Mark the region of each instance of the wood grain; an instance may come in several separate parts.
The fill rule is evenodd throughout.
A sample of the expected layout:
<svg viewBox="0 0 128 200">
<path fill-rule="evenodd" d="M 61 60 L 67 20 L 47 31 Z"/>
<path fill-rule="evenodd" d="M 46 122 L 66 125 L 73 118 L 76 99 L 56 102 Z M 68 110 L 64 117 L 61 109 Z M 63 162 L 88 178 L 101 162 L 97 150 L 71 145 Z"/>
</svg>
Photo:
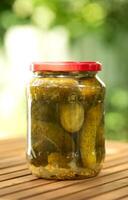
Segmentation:
<svg viewBox="0 0 128 200">
<path fill-rule="evenodd" d="M 107 200 L 120 200 L 118 199 L 127 200 L 128 198 L 128 143 L 113 142 L 113 141 L 106 142 L 107 153 L 103 169 L 97 177 L 83 180 L 69 181 L 59 181 L 39 179 L 30 173 L 27 167 L 25 152 L 25 139 L 12 139 L 10 140 L 4 140 L 0 141 L 0 200 L 19 200 L 23 199 L 32 200 L 41 200 L 39 199 L 48 200 L 71 200 L 69 199 L 78 200 L 86 200 L 84 199 L 98 200 L 102 199 Z"/>
</svg>

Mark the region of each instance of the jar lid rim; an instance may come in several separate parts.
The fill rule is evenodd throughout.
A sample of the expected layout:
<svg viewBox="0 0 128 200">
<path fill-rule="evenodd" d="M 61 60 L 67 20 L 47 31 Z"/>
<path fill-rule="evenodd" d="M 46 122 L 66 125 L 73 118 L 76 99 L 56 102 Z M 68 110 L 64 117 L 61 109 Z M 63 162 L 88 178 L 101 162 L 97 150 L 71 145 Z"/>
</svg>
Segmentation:
<svg viewBox="0 0 128 200">
<path fill-rule="evenodd" d="M 31 64 L 30 70 L 34 72 L 39 71 L 63 71 L 67 72 L 78 71 L 101 71 L 102 67 L 102 64 L 98 62 L 92 61 L 75 62 L 71 61 L 68 61 L 64 62 L 36 62 Z"/>
</svg>

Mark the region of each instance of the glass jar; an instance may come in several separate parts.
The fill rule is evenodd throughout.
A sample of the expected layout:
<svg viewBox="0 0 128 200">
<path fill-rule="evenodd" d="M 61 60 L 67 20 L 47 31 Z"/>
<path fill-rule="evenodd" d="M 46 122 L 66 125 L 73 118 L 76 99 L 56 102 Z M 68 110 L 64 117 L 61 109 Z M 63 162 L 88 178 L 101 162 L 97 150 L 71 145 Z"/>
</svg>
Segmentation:
<svg viewBox="0 0 128 200">
<path fill-rule="evenodd" d="M 62 180 L 69 179 L 81 179 L 96 176 L 101 170 L 105 154 L 104 125 L 104 104 L 105 86 L 101 80 L 96 76 L 97 72 L 101 70 L 101 64 L 97 62 L 54 62 L 47 63 L 36 63 L 31 66 L 32 76 L 27 88 L 28 110 L 28 135 L 27 158 L 31 172 L 39 177 L 50 179 L 58 179 Z"/>
</svg>

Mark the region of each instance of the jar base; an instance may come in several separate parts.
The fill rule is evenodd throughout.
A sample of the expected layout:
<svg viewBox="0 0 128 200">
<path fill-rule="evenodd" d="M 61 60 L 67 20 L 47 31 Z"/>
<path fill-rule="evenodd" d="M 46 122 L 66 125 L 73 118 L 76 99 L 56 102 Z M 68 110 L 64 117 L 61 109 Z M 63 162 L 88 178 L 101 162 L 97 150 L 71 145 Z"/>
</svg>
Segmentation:
<svg viewBox="0 0 128 200">
<path fill-rule="evenodd" d="M 40 178 L 54 180 L 78 180 L 82 179 L 91 178 L 97 176 L 101 170 L 102 166 L 98 167 L 94 169 L 82 168 L 70 169 L 72 168 L 62 168 L 54 166 L 48 165 L 45 167 L 41 166 L 37 167 L 31 164 L 29 164 L 29 168 L 32 173 L 33 174 Z"/>
</svg>

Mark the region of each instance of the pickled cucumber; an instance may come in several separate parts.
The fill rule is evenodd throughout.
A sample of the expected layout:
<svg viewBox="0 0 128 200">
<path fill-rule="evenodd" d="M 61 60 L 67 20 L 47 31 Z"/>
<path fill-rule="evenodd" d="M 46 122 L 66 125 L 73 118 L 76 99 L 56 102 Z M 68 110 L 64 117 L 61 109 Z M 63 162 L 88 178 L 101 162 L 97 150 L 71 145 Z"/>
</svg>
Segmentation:
<svg viewBox="0 0 128 200">
<path fill-rule="evenodd" d="M 32 146 L 33 154 L 38 163 L 39 160 L 40 162 L 41 156 L 42 154 L 42 163 L 45 157 L 46 157 L 52 152 L 68 153 L 74 151 L 74 142 L 68 133 L 65 131 L 58 125 L 54 123 L 49 122 L 45 122 L 38 120 L 33 120 L 32 123 L 32 134 L 31 138 L 32 142 Z"/>
<path fill-rule="evenodd" d="M 69 168 L 68 163 L 69 162 L 71 161 L 71 158 L 65 156 L 59 153 L 51 153 L 48 157 L 48 164 L 49 164 L 53 167 L 54 165 L 54 167 Z"/>
<path fill-rule="evenodd" d="M 79 131 L 82 126 L 84 119 L 84 109 L 82 105 L 83 104 L 77 103 L 64 103 L 66 104 L 61 104 L 60 109 L 60 120 L 62 125 L 65 130 L 72 133 L 75 132 Z"/>
<path fill-rule="evenodd" d="M 96 164 L 96 148 L 95 150 L 96 142 L 96 136 L 97 130 L 101 120 L 103 111 L 103 107 L 101 103 L 91 107 L 89 111 L 87 113 L 84 125 L 83 126 L 82 130 L 80 134 L 80 150 L 82 162 L 84 167 L 93 168 L 95 168 Z"/>
<path fill-rule="evenodd" d="M 96 152 L 97 162 L 100 163 L 104 160 L 105 154 L 105 145 L 104 130 L 104 116 L 103 119 L 102 119 L 100 124 L 97 130 L 96 137 Z"/>
<path fill-rule="evenodd" d="M 57 121 L 58 115 L 58 109 L 57 111 L 58 106 L 48 102 L 48 103 L 44 101 L 40 100 L 33 100 L 31 103 L 31 117 L 36 120 L 46 121 L 50 121 L 52 122 Z"/>
<path fill-rule="evenodd" d="M 49 152 L 50 150 L 54 151 L 56 150 L 55 146 L 53 144 L 49 144 L 49 141 L 46 141 L 45 143 L 42 141 L 38 142 L 36 142 L 32 144 L 30 153 L 27 155 L 29 155 L 28 160 L 29 158 L 30 163 L 34 164 L 36 166 L 40 166 L 40 165 L 44 166 L 47 165 L 47 161 L 48 153 L 46 150 L 47 150 L 47 146 L 46 145 L 50 146 Z"/>
<path fill-rule="evenodd" d="M 91 102 L 95 103 L 99 100 L 103 101 L 102 100 L 104 99 L 105 91 L 105 85 L 97 78 L 85 78 L 87 79 L 82 79 L 78 82 L 80 82 L 80 88 L 81 94 L 85 97 L 85 101 L 86 101 L 90 102 L 88 103 L 91 104 Z"/>
<path fill-rule="evenodd" d="M 79 90 L 78 89 L 78 82 L 75 80 L 71 78 L 66 79 L 64 78 L 35 78 L 31 81 L 30 86 L 30 88 L 28 88 L 30 96 L 33 100 L 44 99 L 42 100 L 53 101 L 57 101 L 57 102 L 66 100 L 67 101 L 72 94 L 77 94 Z"/>
</svg>

